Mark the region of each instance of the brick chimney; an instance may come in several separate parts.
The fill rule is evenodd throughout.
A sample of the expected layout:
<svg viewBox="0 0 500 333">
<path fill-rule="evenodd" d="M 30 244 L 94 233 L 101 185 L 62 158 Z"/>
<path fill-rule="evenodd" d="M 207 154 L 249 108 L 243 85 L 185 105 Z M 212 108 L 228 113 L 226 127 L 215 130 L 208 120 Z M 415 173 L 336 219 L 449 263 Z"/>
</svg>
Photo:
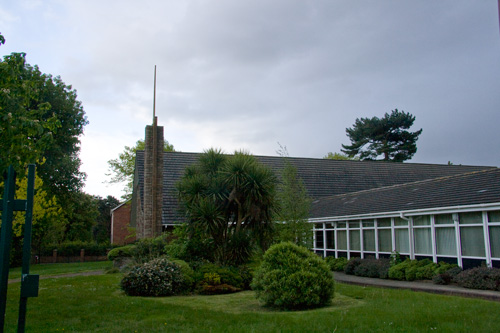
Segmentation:
<svg viewBox="0 0 500 333">
<path fill-rule="evenodd" d="M 137 228 L 137 238 L 153 238 L 162 234 L 162 203 L 163 155 L 164 137 L 163 126 L 157 126 L 157 117 L 154 117 L 153 126 L 146 126 L 145 135 L 145 150 L 144 173 L 144 182 L 143 225 Z"/>
</svg>

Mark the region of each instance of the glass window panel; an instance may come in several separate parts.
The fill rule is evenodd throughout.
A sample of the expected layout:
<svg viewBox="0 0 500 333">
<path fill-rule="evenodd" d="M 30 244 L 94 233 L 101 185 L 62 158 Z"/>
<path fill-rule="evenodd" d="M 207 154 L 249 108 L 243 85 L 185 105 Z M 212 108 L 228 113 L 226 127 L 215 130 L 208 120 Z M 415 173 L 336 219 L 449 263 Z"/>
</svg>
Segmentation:
<svg viewBox="0 0 500 333">
<path fill-rule="evenodd" d="M 316 231 L 316 248 L 323 248 L 324 244 L 323 239 L 323 231 Z"/>
<path fill-rule="evenodd" d="M 337 222 L 337 228 L 346 228 L 346 222 Z"/>
<path fill-rule="evenodd" d="M 363 221 L 362 223 L 363 227 L 374 227 L 374 222 L 372 221 Z"/>
<path fill-rule="evenodd" d="M 456 246 L 456 240 L 455 227 L 451 228 L 436 228 L 436 249 L 438 255 L 450 255 L 455 256 L 457 255 Z"/>
<path fill-rule="evenodd" d="M 347 250 L 347 232 L 345 231 L 337 231 L 337 249 L 343 250 Z"/>
<path fill-rule="evenodd" d="M 409 236 L 408 229 L 395 229 L 396 250 L 397 251 L 401 253 L 409 253 Z"/>
<path fill-rule="evenodd" d="M 460 230 L 462 253 L 463 256 L 470 256 L 483 257 L 485 256 L 484 239 L 483 227 L 461 227 Z"/>
<path fill-rule="evenodd" d="M 392 252 L 392 241 L 391 230 L 389 229 L 379 229 L 378 231 L 377 229 L 378 235 L 379 251 L 384 252 Z"/>
<path fill-rule="evenodd" d="M 315 226 L 315 229 L 323 229 L 323 223 L 317 223 L 313 226 Z"/>
<path fill-rule="evenodd" d="M 349 222 L 349 228 L 358 228 L 360 227 L 360 223 L 358 221 L 354 222 L 350 221 L 352 222 Z"/>
<path fill-rule="evenodd" d="M 426 215 L 424 216 L 417 216 L 413 217 L 413 225 L 417 226 L 426 225 L 430 225 L 430 216 Z"/>
<path fill-rule="evenodd" d="M 414 230 L 413 228 L 414 237 L 415 253 L 420 254 L 432 254 L 432 250 L 431 229 L 429 228 L 415 228 Z"/>
<path fill-rule="evenodd" d="M 391 225 L 391 219 L 389 218 L 384 218 L 382 219 L 378 219 L 377 222 L 378 226 L 381 227 L 390 227 Z"/>
<path fill-rule="evenodd" d="M 493 258 L 494 257 L 500 258 L 500 227 L 496 226 L 494 226 L 489 228 L 491 250 L 491 254 Z"/>
<path fill-rule="evenodd" d="M 435 224 L 451 224 L 455 223 L 453 221 L 452 214 L 439 214 L 441 215 L 436 215 L 434 216 L 435 220 Z"/>
<path fill-rule="evenodd" d="M 374 229 L 370 229 L 368 230 L 363 230 L 363 245 L 364 251 L 375 251 L 375 231 Z"/>
<path fill-rule="evenodd" d="M 394 222 L 395 226 L 406 226 L 408 225 L 408 221 L 404 219 L 397 217 L 395 219 L 394 217 Z"/>
<path fill-rule="evenodd" d="M 471 212 L 467 213 L 460 213 L 459 216 L 459 223 L 462 224 L 481 224 L 483 223 L 482 218 L 482 213 L 480 212 Z"/>
<path fill-rule="evenodd" d="M 360 231 L 358 230 L 353 230 L 349 232 L 350 250 L 360 251 Z"/>
<path fill-rule="evenodd" d="M 335 249 L 335 242 L 334 235 L 334 231 L 330 230 L 328 231 L 326 231 L 326 239 L 327 249 Z"/>
<path fill-rule="evenodd" d="M 488 212 L 488 221 L 491 222 L 500 222 L 500 211 L 492 211 Z"/>
</svg>

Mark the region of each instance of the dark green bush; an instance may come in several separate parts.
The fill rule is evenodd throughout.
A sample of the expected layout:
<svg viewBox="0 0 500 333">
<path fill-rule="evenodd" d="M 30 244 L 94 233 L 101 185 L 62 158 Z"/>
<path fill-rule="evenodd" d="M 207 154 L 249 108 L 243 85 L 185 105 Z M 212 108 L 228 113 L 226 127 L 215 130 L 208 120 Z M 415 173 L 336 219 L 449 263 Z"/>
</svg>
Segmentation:
<svg viewBox="0 0 500 333">
<path fill-rule="evenodd" d="M 453 281 L 456 276 L 462 272 L 462 269 L 456 265 L 449 265 L 452 266 L 452 267 L 445 271 L 441 273 L 439 273 L 441 271 L 441 267 L 445 267 L 442 265 L 436 270 L 438 274 L 433 277 L 433 282 L 436 284 L 441 284 L 445 285 L 449 284 Z"/>
<path fill-rule="evenodd" d="M 344 267 L 344 272 L 349 275 L 354 275 L 354 272 L 357 266 L 361 264 L 362 260 L 361 258 L 356 258 L 358 257 L 350 259 Z"/>
<path fill-rule="evenodd" d="M 128 296 L 167 296 L 179 294 L 184 292 L 185 281 L 181 269 L 179 265 L 165 258 L 158 258 L 149 262 L 133 267 L 123 278 L 121 282 L 121 287 Z"/>
<path fill-rule="evenodd" d="M 410 259 L 406 259 L 406 260 L 402 262 L 391 267 L 390 268 L 388 273 L 388 277 L 391 279 L 398 280 L 406 280 L 406 276 L 405 273 L 406 269 L 410 267 L 411 263 Z"/>
<path fill-rule="evenodd" d="M 457 284 L 463 287 L 472 289 L 495 290 L 500 290 L 500 270 L 495 268 L 478 267 L 476 268 L 468 269 L 458 274 L 454 279 Z"/>
<path fill-rule="evenodd" d="M 332 257 L 330 256 L 325 259 L 331 270 L 334 271 L 343 272 L 346 264 L 347 264 L 348 260 L 347 258 L 343 257 L 338 258 Z"/>
<path fill-rule="evenodd" d="M 432 279 L 436 274 L 435 275 L 436 270 L 440 267 L 436 264 L 432 262 L 431 262 L 427 264 L 428 265 L 418 267 L 417 269 L 416 276 L 416 280 L 432 280 Z"/>
<path fill-rule="evenodd" d="M 194 277 L 197 286 L 199 287 L 205 284 L 210 284 L 206 280 L 206 274 L 217 274 L 220 278 L 220 283 L 229 285 L 240 289 L 244 289 L 244 281 L 238 268 L 232 267 L 224 267 L 211 263 L 206 263 L 199 266 L 195 271 Z"/>
<path fill-rule="evenodd" d="M 361 260 L 359 264 L 354 270 L 354 275 L 358 276 L 376 278 L 387 278 L 388 274 L 390 263 L 389 259 L 383 259 L 367 258 Z"/>
<path fill-rule="evenodd" d="M 186 262 L 182 260 L 174 259 L 175 260 L 171 260 L 171 261 L 179 266 L 181 270 L 184 279 L 183 283 L 182 290 L 187 292 L 192 291 L 195 282 L 194 277 L 195 274 L 191 267 Z"/>
<path fill-rule="evenodd" d="M 167 254 L 165 246 L 168 244 L 168 238 L 169 236 L 165 234 L 155 238 L 144 238 L 137 241 L 133 250 L 132 256 L 137 263 L 144 263 Z"/>
<path fill-rule="evenodd" d="M 108 256 L 108 260 L 114 260 L 119 257 L 132 257 L 134 252 L 135 246 L 130 244 L 125 246 L 115 248 L 109 251 Z"/>
<path fill-rule="evenodd" d="M 252 284 L 252 288 L 256 293 L 256 297 L 263 303 L 268 306 L 277 307 L 281 309 L 304 309 L 322 306 L 329 304 L 334 293 L 334 279 L 329 267 L 323 259 L 303 247 L 298 246 L 289 242 L 273 245 L 264 255 L 262 264 L 255 274 Z"/>
</svg>

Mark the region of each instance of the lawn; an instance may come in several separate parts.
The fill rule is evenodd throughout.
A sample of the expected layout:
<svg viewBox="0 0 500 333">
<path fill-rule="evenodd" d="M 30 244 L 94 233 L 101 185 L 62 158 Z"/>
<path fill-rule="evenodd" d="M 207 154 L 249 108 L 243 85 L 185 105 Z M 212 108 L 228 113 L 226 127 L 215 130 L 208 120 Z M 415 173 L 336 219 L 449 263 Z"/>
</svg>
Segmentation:
<svg viewBox="0 0 500 333">
<path fill-rule="evenodd" d="M 328 332 L 399 331 L 410 332 L 433 331 L 500 331 L 500 303 L 482 300 L 398 290 L 362 287 L 342 284 L 336 284 L 336 296 L 331 306 L 310 311 L 290 312 L 281 312 L 261 307 L 251 292 L 214 296 L 184 296 L 156 298 L 126 297 L 119 288 L 120 274 L 59 278 L 40 279 L 40 296 L 29 300 L 26 332 L 157 332 L 168 331 L 229 332 L 273 332 L 282 331 L 305 332 Z M 14 332 L 16 328 L 19 293 L 19 283 L 9 284 L 9 290 L 6 321 L 6 332 Z"/>
<path fill-rule="evenodd" d="M 100 270 L 104 270 L 111 267 L 112 263 L 109 261 L 100 261 L 96 262 L 84 262 L 53 264 L 39 264 L 30 266 L 30 274 L 37 274 L 41 276 L 48 276 L 64 274 L 73 273 L 79 273 L 83 272 Z M 15 279 L 21 277 L 21 266 L 16 268 L 11 268 L 9 271 L 9 279 Z"/>
</svg>

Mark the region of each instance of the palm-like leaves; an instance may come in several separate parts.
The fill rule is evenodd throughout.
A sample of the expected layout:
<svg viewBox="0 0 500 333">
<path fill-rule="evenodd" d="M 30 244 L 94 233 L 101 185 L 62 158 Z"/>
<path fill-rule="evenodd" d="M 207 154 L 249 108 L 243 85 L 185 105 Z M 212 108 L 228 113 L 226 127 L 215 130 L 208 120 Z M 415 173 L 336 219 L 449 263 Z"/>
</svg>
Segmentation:
<svg viewBox="0 0 500 333">
<path fill-rule="evenodd" d="M 181 205 L 189 220 L 191 226 L 205 231 L 216 243 L 216 259 L 222 263 L 238 263 L 244 261 L 250 255 L 253 244 L 267 244 L 266 239 L 270 236 L 272 228 L 271 216 L 273 211 L 276 179 L 271 170 L 261 164 L 250 154 L 243 152 L 237 152 L 232 156 L 225 155 L 219 150 L 210 149 L 203 154 L 196 165 L 187 169 L 177 188 Z"/>
</svg>

